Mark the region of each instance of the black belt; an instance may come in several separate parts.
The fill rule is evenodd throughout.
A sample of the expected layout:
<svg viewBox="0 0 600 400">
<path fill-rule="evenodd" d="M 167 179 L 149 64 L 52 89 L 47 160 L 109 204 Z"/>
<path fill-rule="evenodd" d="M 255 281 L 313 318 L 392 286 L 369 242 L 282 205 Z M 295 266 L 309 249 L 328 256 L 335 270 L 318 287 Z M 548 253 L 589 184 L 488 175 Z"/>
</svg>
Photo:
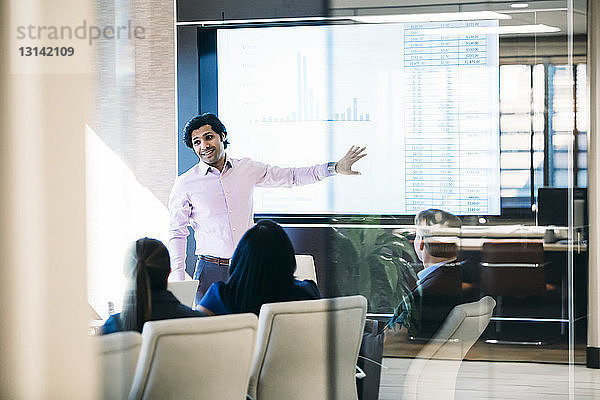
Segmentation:
<svg viewBox="0 0 600 400">
<path fill-rule="evenodd" d="M 206 255 L 199 255 L 199 259 L 203 261 L 212 263 L 216 264 L 220 266 L 229 266 L 230 260 L 231 259 L 217 257 Z"/>
</svg>

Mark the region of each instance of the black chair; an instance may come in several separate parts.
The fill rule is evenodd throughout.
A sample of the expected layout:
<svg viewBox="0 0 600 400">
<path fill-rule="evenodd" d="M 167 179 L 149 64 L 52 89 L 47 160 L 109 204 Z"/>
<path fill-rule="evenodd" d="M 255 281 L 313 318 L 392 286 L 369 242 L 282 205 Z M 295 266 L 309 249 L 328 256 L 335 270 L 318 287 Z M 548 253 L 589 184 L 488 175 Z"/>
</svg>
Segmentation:
<svg viewBox="0 0 600 400">
<path fill-rule="evenodd" d="M 506 316 L 505 301 L 513 301 L 514 309 L 510 316 L 510 321 L 533 321 L 542 316 L 549 294 L 548 287 L 545 280 L 543 243 L 528 241 L 501 241 L 497 242 L 485 242 L 482 247 L 480 270 L 480 294 L 493 296 L 497 300 L 496 315 L 496 333 L 499 334 L 501 330 L 501 318 Z M 529 344 L 543 344 L 537 340 L 533 342 L 522 341 L 518 343 Z"/>
</svg>

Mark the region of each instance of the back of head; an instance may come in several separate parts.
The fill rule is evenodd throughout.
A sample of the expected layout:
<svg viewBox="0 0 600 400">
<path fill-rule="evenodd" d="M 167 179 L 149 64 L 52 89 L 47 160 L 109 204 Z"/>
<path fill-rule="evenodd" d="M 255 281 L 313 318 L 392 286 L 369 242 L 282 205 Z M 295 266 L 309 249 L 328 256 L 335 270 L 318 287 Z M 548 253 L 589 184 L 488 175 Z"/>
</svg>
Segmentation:
<svg viewBox="0 0 600 400">
<path fill-rule="evenodd" d="M 423 239 L 427 251 L 431 256 L 441 258 L 455 258 L 458 254 L 458 240 L 462 224 L 460 218 L 448 212 L 437 209 L 428 209 L 420 212 L 416 215 L 414 220 L 416 231 Z"/>
<path fill-rule="evenodd" d="M 127 253 L 124 265 L 124 273 L 129 282 L 129 289 L 125 298 L 121 319 L 124 330 L 136 330 L 141 332 L 144 323 L 150 319 L 152 314 L 151 303 L 151 290 L 165 290 L 167 286 L 167 281 L 170 270 L 170 260 L 168 251 L 161 241 L 146 237 L 137 240 L 131 247 Z"/>
<path fill-rule="evenodd" d="M 231 262 L 230 277 L 223 290 L 223 300 L 230 312 L 251 312 L 258 314 L 261 306 L 265 303 L 284 301 L 291 299 L 294 287 L 294 274 L 296 267 L 295 255 L 292 243 L 283 229 L 273 221 L 262 220 L 246 232 L 236 248 Z"/>
</svg>

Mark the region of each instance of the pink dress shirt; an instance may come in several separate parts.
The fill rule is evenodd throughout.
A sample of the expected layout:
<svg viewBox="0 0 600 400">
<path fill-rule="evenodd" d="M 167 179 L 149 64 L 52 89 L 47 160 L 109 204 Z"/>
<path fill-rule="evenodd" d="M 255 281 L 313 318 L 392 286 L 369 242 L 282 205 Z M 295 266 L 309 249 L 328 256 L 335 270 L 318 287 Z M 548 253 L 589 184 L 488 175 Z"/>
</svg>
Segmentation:
<svg viewBox="0 0 600 400">
<path fill-rule="evenodd" d="M 189 225 L 194 229 L 196 244 L 195 253 L 224 258 L 231 258 L 235 248 L 243 235 L 253 224 L 253 192 L 255 187 L 288 187 L 313 183 L 332 175 L 325 164 L 299 168 L 284 168 L 267 165 L 247 158 L 237 159 L 227 159 L 222 172 L 201 162 L 176 178 L 169 199 L 170 223 L 168 248 L 170 253 L 173 279 L 184 280 L 185 272 L 186 245 Z"/>
</svg>

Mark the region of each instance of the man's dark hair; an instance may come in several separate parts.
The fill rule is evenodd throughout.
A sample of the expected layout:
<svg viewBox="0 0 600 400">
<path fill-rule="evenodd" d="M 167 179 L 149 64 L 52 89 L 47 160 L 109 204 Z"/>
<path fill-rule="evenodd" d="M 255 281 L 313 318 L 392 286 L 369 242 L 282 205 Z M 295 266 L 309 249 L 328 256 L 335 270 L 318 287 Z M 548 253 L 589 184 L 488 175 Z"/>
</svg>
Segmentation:
<svg viewBox="0 0 600 400">
<path fill-rule="evenodd" d="M 218 118 L 215 114 L 211 113 L 205 113 L 196 116 L 188 121 L 183 130 L 184 136 L 184 141 L 187 147 L 193 148 L 191 136 L 193 131 L 205 125 L 210 125 L 213 131 L 217 133 L 220 137 L 224 144 L 224 148 L 227 148 L 229 142 L 227 139 L 223 140 L 225 135 L 227 134 L 226 129 L 222 122 Z"/>
<path fill-rule="evenodd" d="M 274 222 L 269 220 L 261 220 L 253 227 L 247 231 L 240 241 L 233 255 L 230 268 L 230 278 L 222 288 L 221 295 L 226 306 L 232 313 L 239 313 L 250 312 L 258 315 L 262 304 L 294 300 L 294 273 L 296 269 L 296 264 L 294 248 L 288 236 L 282 228 Z"/>
</svg>

